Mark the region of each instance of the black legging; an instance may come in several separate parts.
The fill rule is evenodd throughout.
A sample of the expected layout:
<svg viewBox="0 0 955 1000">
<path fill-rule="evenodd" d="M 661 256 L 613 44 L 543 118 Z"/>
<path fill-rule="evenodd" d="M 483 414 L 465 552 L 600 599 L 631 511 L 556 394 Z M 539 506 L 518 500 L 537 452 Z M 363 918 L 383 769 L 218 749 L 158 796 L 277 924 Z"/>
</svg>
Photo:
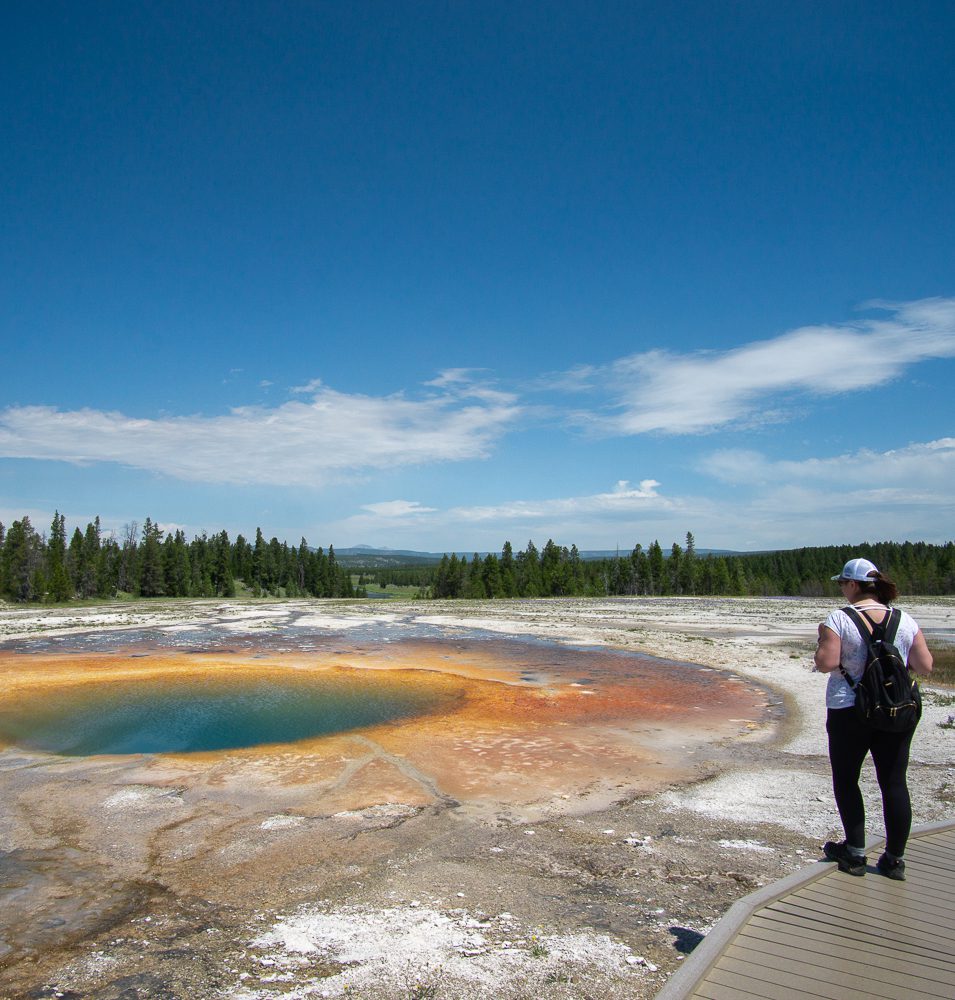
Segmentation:
<svg viewBox="0 0 955 1000">
<path fill-rule="evenodd" d="M 889 733 L 872 729 L 859 721 L 854 708 L 828 709 L 827 726 L 834 795 L 849 846 L 861 848 L 865 847 L 865 816 L 863 799 L 859 786 L 861 768 L 867 752 L 871 752 L 882 794 L 887 852 L 897 857 L 903 856 L 911 825 L 912 815 L 910 798 L 906 780 L 910 746 L 915 729 L 905 733 Z"/>
</svg>

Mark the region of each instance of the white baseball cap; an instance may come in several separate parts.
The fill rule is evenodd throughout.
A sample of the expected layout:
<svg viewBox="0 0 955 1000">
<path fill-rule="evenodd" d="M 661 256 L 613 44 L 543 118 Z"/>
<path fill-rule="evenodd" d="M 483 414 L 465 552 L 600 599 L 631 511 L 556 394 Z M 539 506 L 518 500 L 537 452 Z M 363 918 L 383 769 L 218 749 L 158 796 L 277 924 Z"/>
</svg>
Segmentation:
<svg viewBox="0 0 955 1000">
<path fill-rule="evenodd" d="M 862 558 L 856 558 L 850 560 L 845 564 L 841 573 L 830 578 L 834 581 L 852 580 L 863 582 L 871 582 L 871 578 L 870 574 L 878 574 L 877 567 L 869 560 Z"/>
</svg>

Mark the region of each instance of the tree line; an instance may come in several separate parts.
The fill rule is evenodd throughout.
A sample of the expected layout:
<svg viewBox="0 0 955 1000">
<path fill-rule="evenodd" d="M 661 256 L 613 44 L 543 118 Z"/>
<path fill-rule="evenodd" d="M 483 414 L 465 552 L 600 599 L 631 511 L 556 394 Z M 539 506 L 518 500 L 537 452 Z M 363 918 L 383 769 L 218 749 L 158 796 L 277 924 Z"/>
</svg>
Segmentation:
<svg viewBox="0 0 955 1000">
<path fill-rule="evenodd" d="M 337 563 L 333 547 L 312 549 L 303 537 L 297 547 L 265 537 L 258 528 L 252 543 L 239 534 L 233 543 L 226 531 L 187 540 L 183 531 L 165 532 L 147 516 L 141 529 L 134 521 L 117 534 L 103 531 L 98 517 L 67 539 L 65 518 L 56 512 L 48 533 L 39 534 L 26 516 L 6 527 L 0 522 L 0 597 L 19 602 L 130 597 L 232 597 L 237 595 L 336 598 L 366 596 L 365 583 L 414 587 L 422 598 L 447 599 L 701 595 L 730 596 L 821 596 L 835 593 L 829 578 L 854 556 L 866 556 L 898 584 L 902 595 L 955 595 L 955 543 L 887 542 L 738 554 L 698 553 L 692 532 L 665 551 L 657 540 L 610 558 L 583 559 L 575 544 L 568 548 L 549 541 L 539 550 L 532 540 L 518 553 L 505 541 L 500 553 L 475 554 L 470 558 L 445 554 L 438 564 L 363 568 L 355 588 L 350 569 Z"/>
<path fill-rule="evenodd" d="M 334 549 L 312 549 L 303 537 L 297 548 L 273 538 L 267 542 L 259 528 L 252 543 L 239 534 L 233 543 L 225 530 L 211 536 L 202 534 L 187 542 L 182 530 L 166 533 L 147 516 L 141 530 L 136 522 L 125 525 L 118 538 L 115 533 L 103 533 L 98 516 L 82 531 L 77 527 L 67 543 L 65 518 L 56 511 L 48 534 L 39 534 L 26 516 L 13 522 L 8 529 L 0 522 L 0 596 L 16 602 L 61 602 L 76 599 L 107 599 L 122 595 L 134 597 L 236 597 L 238 585 L 253 596 L 357 597 L 349 570 L 337 564 Z"/>
<path fill-rule="evenodd" d="M 894 542 L 805 548 L 746 554 L 697 554 L 693 533 L 687 533 L 685 545 L 674 542 L 667 552 L 656 539 L 645 548 L 639 542 L 631 552 L 609 558 L 582 560 L 576 546 L 562 547 L 549 540 L 540 551 L 531 540 L 525 549 L 516 553 L 507 541 L 500 553 L 474 554 L 471 559 L 445 554 L 437 566 L 366 569 L 363 577 L 380 585 L 417 586 L 423 596 L 446 599 L 524 598 L 570 596 L 655 596 L 678 595 L 818 597 L 835 593 L 830 579 L 853 556 L 867 557 L 899 585 L 900 593 L 925 596 L 955 594 L 955 543 Z"/>
</svg>

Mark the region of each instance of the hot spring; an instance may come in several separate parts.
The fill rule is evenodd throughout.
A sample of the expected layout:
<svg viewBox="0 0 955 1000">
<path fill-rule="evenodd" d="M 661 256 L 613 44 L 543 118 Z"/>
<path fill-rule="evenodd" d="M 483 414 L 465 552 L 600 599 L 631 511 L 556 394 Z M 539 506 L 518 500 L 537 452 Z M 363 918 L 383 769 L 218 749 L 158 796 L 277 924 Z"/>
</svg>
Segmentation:
<svg viewBox="0 0 955 1000">
<path fill-rule="evenodd" d="M 401 683 L 398 678 L 378 671 L 326 671 L 304 675 L 298 671 L 259 673 L 240 671 L 221 677 L 203 674 L 188 677 L 156 676 L 77 684 L 27 691 L 12 704 L 0 705 L 0 742 L 67 756 L 207 752 L 297 741 L 378 725 L 449 708 L 454 699 L 446 690 Z"/>
<path fill-rule="evenodd" d="M 739 729 L 739 720 L 759 719 L 766 709 L 766 695 L 731 675 L 622 651 L 497 636 L 465 627 L 453 631 L 418 621 L 367 622 L 343 632 L 316 628 L 311 618 L 293 616 L 264 623 L 203 622 L 188 626 L 87 631 L 0 644 L 0 746 L 64 756 L 220 754 L 279 745 L 325 758 L 337 737 L 372 732 L 393 754 L 430 770 L 460 798 L 491 785 L 499 792 L 506 775 L 539 791 L 548 768 L 565 773 L 589 759 L 580 746 L 593 744 L 593 768 L 605 773 L 618 742 L 621 767 L 634 768 L 642 757 L 637 745 L 654 747 L 652 759 L 664 761 L 661 745 Z"/>
</svg>

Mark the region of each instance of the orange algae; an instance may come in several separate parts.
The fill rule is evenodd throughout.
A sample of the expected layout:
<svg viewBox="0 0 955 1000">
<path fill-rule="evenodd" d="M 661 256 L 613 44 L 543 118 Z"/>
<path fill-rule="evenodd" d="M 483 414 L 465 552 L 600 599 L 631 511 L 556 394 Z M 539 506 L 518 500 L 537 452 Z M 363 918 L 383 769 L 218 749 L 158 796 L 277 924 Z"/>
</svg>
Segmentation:
<svg viewBox="0 0 955 1000">
<path fill-rule="evenodd" d="M 526 803 L 558 796 L 598 795 L 620 786 L 643 791 L 689 775 L 685 746 L 733 736 L 765 719 L 768 699 L 758 688 L 722 673 L 596 650 L 584 652 L 503 642 L 457 643 L 417 641 L 313 653 L 138 652 L 0 655 L 0 713 L 65 688 L 145 681 L 236 682 L 273 677 L 307 686 L 318 675 L 333 675 L 341 683 L 369 683 L 427 694 L 432 710 L 347 733 L 318 736 L 298 741 L 171 757 L 202 767 L 202 762 L 267 760 L 275 781 L 282 785 L 314 784 L 325 809 L 357 808 L 377 802 L 421 803 L 438 798 L 463 802 Z"/>
</svg>

